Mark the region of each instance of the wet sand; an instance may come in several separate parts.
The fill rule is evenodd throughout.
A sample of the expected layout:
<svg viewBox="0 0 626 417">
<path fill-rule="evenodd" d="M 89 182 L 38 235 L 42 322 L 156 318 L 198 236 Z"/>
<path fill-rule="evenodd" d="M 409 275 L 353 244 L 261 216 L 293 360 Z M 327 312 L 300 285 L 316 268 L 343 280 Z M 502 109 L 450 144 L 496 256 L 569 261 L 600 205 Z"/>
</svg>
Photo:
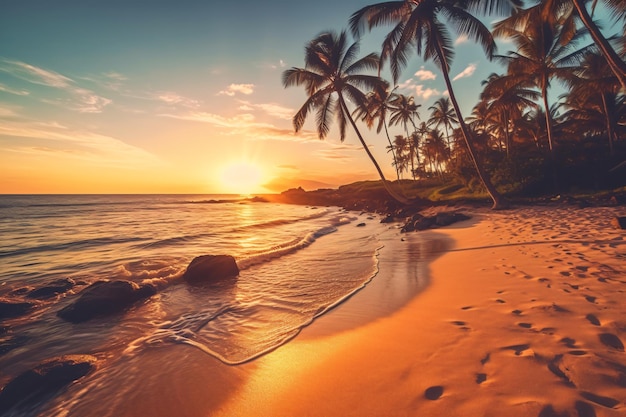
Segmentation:
<svg viewBox="0 0 626 417">
<path fill-rule="evenodd" d="M 212 416 L 453 416 L 618 416 L 626 412 L 626 302 L 626 233 L 611 226 L 612 217 L 625 214 L 623 208 L 576 208 L 532 207 L 499 212 L 481 211 L 473 213 L 473 219 L 439 230 L 404 235 L 401 244 L 411 245 L 414 239 L 452 240 L 452 248 L 438 255 L 428 264 L 429 282 L 425 289 L 397 311 L 350 323 L 351 315 L 339 308 L 314 323 L 291 342 L 258 359 L 231 370 L 243 377 L 208 414 Z M 398 273 L 402 268 L 383 268 L 389 257 L 382 251 L 380 276 L 375 279 L 385 282 L 385 274 Z M 375 308 L 357 295 L 344 308 Z M 212 386 L 220 386 L 219 381 L 207 382 L 206 395 L 211 396 Z M 396 262 L 405 255 L 395 250 Z"/>
</svg>

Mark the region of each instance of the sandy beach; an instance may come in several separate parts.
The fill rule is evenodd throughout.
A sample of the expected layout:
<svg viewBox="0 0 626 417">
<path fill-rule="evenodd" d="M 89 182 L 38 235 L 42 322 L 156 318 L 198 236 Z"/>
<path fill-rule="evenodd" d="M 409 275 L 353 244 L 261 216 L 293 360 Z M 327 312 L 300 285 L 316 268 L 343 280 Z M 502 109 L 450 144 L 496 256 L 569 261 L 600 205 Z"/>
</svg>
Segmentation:
<svg viewBox="0 0 626 417">
<path fill-rule="evenodd" d="M 626 289 L 625 234 L 611 225 L 611 218 L 624 214 L 624 208 L 539 207 L 501 211 L 473 210 L 472 219 L 443 229 L 397 236 L 393 253 L 403 253 L 397 249 L 423 238 L 446 241 L 450 249 L 431 254 L 426 288 L 397 311 L 353 324 L 341 308 L 322 317 L 291 342 L 257 360 L 230 370 L 237 381 L 209 414 L 213 416 L 535 416 L 616 416 L 625 413 L 626 391 L 626 310 L 623 293 Z M 344 306 L 364 304 L 369 311 L 367 291 L 357 295 Z M 385 273 L 398 274 L 401 268 L 382 268 L 377 280 L 390 282 Z M 390 255 L 382 252 L 381 263 Z"/>
</svg>

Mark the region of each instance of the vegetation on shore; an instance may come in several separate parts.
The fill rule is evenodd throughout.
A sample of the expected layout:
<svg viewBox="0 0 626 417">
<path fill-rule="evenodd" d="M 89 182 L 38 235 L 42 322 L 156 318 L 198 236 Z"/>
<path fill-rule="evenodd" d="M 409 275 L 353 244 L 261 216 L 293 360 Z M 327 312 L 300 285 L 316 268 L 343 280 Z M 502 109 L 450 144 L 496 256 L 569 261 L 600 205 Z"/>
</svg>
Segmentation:
<svg viewBox="0 0 626 417">
<path fill-rule="evenodd" d="M 350 20 L 350 28 L 357 41 L 349 44 L 346 33 L 324 32 L 306 45 L 305 68 L 292 68 L 283 73 L 284 86 L 304 86 L 309 97 L 294 117 L 294 128 L 300 131 L 309 113 L 315 112 L 318 135 L 322 139 L 328 135 L 333 117 L 338 121 L 342 141 L 348 124 L 353 128 L 376 169 L 388 194 L 403 205 L 415 199 L 444 200 L 460 196 L 467 200 L 490 198 L 494 208 L 504 208 L 507 200 L 558 196 L 565 193 L 601 192 L 626 186 L 626 64 L 626 4 L 622 1 L 604 0 L 603 5 L 610 13 L 610 22 L 592 21 L 597 2 L 578 0 L 548 0 L 533 2 L 494 0 L 405 0 L 375 4 L 356 11 Z M 448 72 L 455 51 L 450 30 L 458 35 L 464 35 L 481 45 L 488 59 L 495 59 L 503 64 L 503 73 L 491 75 L 483 83 L 483 92 L 470 115 L 462 115 Z M 420 105 L 414 98 L 396 91 L 398 78 L 413 53 L 435 63 L 446 81 L 448 97 L 442 98 L 420 115 Z M 384 128 L 397 177 L 393 184 L 386 179 L 357 126 L 357 121 L 381 134 Z M 381 26 L 392 26 L 378 54 L 371 53 L 358 60 L 358 39 L 366 31 Z M 497 37 L 507 39 L 510 50 L 497 55 L 494 41 Z M 606 36 L 597 28 L 612 24 L 619 33 Z M 490 30 L 483 24 L 481 18 L 495 15 L 498 19 Z M 388 62 L 393 82 L 381 79 L 381 71 Z M 401 126 L 404 132 L 391 139 L 388 126 Z M 557 81 L 566 93 L 553 98 Z M 331 198 L 332 192 L 319 190 L 318 197 Z M 367 74 L 365 70 L 378 70 L 377 75 Z"/>
</svg>

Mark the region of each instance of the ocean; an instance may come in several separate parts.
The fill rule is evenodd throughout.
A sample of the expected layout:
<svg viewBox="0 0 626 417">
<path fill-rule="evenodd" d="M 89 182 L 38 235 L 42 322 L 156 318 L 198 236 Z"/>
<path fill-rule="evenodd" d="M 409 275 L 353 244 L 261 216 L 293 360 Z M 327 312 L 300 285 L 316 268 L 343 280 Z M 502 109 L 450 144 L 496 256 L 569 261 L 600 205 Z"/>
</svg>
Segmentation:
<svg viewBox="0 0 626 417">
<path fill-rule="evenodd" d="M 381 224 L 378 216 L 330 207 L 317 207 L 258 202 L 231 195 L 0 195 L 0 299 L 21 301 L 28 292 L 60 278 L 71 278 L 78 284 L 67 293 L 39 301 L 30 314 L 0 322 L 0 385 L 46 359 L 68 354 L 91 354 L 100 360 L 97 372 L 75 389 L 44 405 L 33 404 L 32 415 L 85 415 L 77 410 L 103 398 L 123 400 L 119 385 L 149 387 L 149 375 L 134 371 L 132 364 L 170 349 L 205 354 L 229 366 L 249 362 L 293 339 L 303 328 L 347 300 L 372 282 L 380 270 L 379 254 L 392 240 L 397 247 L 401 239 L 397 225 Z M 55 313 L 73 301 L 88 284 L 105 279 L 152 283 L 159 289 L 157 294 L 120 314 L 73 325 L 62 320 Z M 229 254 L 235 258 L 241 273 L 236 281 L 206 286 L 190 286 L 180 278 L 193 257 L 208 254 Z M 422 243 L 415 241 L 401 250 L 406 252 L 400 265 L 406 269 L 406 257 L 416 259 L 408 282 L 393 285 L 378 283 L 376 308 L 392 310 L 415 295 L 426 283 L 420 265 Z M 394 269 L 393 257 L 388 257 L 388 269 Z M 367 312 L 359 311 L 347 314 L 366 316 Z M 98 415 L 110 415 L 101 409 Z"/>
</svg>

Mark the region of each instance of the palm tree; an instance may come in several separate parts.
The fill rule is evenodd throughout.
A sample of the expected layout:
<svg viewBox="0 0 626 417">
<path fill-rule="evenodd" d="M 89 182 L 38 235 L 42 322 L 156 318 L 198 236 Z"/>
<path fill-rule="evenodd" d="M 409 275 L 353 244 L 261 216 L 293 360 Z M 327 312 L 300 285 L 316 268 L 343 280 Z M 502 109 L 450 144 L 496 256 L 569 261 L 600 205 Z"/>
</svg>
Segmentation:
<svg viewBox="0 0 626 417">
<path fill-rule="evenodd" d="M 452 39 L 449 32 L 441 18 L 445 18 L 456 30 L 459 34 L 463 34 L 477 41 L 483 48 L 490 58 L 497 47 L 488 28 L 469 11 L 480 9 L 485 12 L 500 11 L 511 7 L 509 1 L 469 0 L 462 1 L 454 0 L 405 0 L 380 3 L 364 7 L 353 14 L 350 19 L 351 29 L 355 35 L 360 35 L 364 28 L 371 29 L 382 25 L 396 24 L 383 41 L 381 61 L 389 59 L 393 78 L 396 83 L 401 71 L 407 64 L 409 53 L 414 51 L 426 60 L 432 60 L 440 68 L 472 161 L 480 179 L 493 201 L 493 208 L 498 209 L 504 205 L 504 201 L 490 181 L 485 171 L 479 162 L 472 142 L 471 133 L 465 123 L 452 87 L 449 71 L 454 52 Z"/>
<path fill-rule="evenodd" d="M 406 137 L 402 135 L 395 135 L 394 142 L 393 140 L 395 151 L 396 168 L 400 174 L 408 169 L 408 164 L 409 160 L 408 155 L 409 155 L 408 148 L 408 142 Z"/>
<path fill-rule="evenodd" d="M 415 179 L 415 168 L 413 160 L 417 154 L 417 150 L 414 145 L 413 141 L 410 141 L 411 136 L 408 129 L 408 123 L 410 122 L 413 126 L 414 132 L 416 128 L 413 118 L 417 113 L 417 109 L 422 105 L 415 104 L 413 96 L 409 97 L 403 94 L 397 93 L 390 103 L 391 109 L 390 125 L 396 125 L 400 124 L 404 125 L 406 136 L 409 139 L 411 171 L 414 179 Z M 419 156 L 417 156 L 418 162 L 419 160 Z"/>
<path fill-rule="evenodd" d="M 515 122 L 521 117 L 525 109 L 536 106 L 535 102 L 539 97 L 539 92 L 525 87 L 523 78 L 510 75 L 500 75 L 493 73 L 482 83 L 484 87 L 480 98 L 487 103 L 487 110 L 495 116 L 491 119 L 497 121 L 498 127 L 504 140 L 507 158 L 510 156 L 511 138 L 511 131 L 513 130 Z"/>
<path fill-rule="evenodd" d="M 552 78 L 558 78 L 565 80 L 572 77 L 575 70 L 589 47 L 577 49 L 577 44 L 586 34 L 586 30 L 578 30 L 573 33 L 567 32 L 568 43 L 562 40 L 567 28 L 561 25 L 552 25 L 542 19 L 537 11 L 534 19 L 529 19 L 523 30 L 514 25 L 508 26 L 501 21 L 497 32 L 505 34 L 513 41 L 518 51 L 510 51 L 507 56 L 497 57 L 508 64 L 508 72 L 512 77 L 521 78 L 541 91 L 541 95 L 545 112 L 547 136 L 550 153 L 552 158 L 554 145 L 553 140 L 553 125 L 549 108 L 548 92 Z"/>
<path fill-rule="evenodd" d="M 364 107 L 367 101 L 365 93 L 359 87 L 372 89 L 383 86 L 387 83 L 378 76 L 362 74 L 363 70 L 378 69 L 379 57 L 375 52 L 357 60 L 359 42 L 348 44 L 347 34 L 344 30 L 339 34 L 328 32 L 322 33 L 307 44 L 305 48 L 305 68 L 292 68 L 284 71 L 282 80 L 284 87 L 304 85 L 308 98 L 292 119 L 296 133 L 301 130 L 310 110 L 317 110 L 316 122 L 319 139 L 324 139 L 329 132 L 333 116 L 338 120 L 341 142 L 345 139 L 347 121 L 352 126 L 366 153 L 375 167 L 387 192 L 395 199 L 402 203 L 409 203 L 408 199 L 396 193 L 391 187 L 361 134 L 348 108 L 347 100 L 358 106 Z"/>
<path fill-rule="evenodd" d="M 400 179 L 399 166 L 391 139 L 389 133 L 387 123 L 388 113 L 391 108 L 391 103 L 397 95 L 385 85 L 376 86 L 373 91 L 367 94 L 367 102 L 365 107 L 357 107 L 355 111 L 355 117 L 363 119 L 370 130 L 378 120 L 376 132 L 380 133 L 383 127 L 389 144 L 389 149 L 393 157 L 393 163 L 396 168 L 397 179 Z"/>
<path fill-rule="evenodd" d="M 527 9 L 517 9 L 515 13 L 507 19 L 495 25 L 494 35 L 499 36 L 499 25 L 503 23 L 507 25 L 513 24 L 518 30 L 522 30 L 531 21 L 541 20 L 552 26 L 559 25 L 563 28 L 565 44 L 576 31 L 578 21 L 580 20 L 605 58 L 611 70 L 618 79 L 622 87 L 626 92 L 626 64 L 620 57 L 594 21 L 585 7 L 589 0 L 544 0 Z M 626 2 L 622 0 L 605 0 L 606 4 L 615 18 L 626 19 Z M 592 5 L 592 15 L 597 4 L 597 0 L 593 0 Z"/>
<path fill-rule="evenodd" d="M 443 125 L 445 131 L 448 148 L 451 148 L 450 136 L 449 129 L 452 129 L 453 125 L 454 124 L 458 123 L 454 113 L 454 110 L 448 97 L 441 97 L 428 109 L 432 112 L 428 122 L 428 126 L 433 126 L 438 129 L 439 127 Z"/>
<path fill-rule="evenodd" d="M 582 97 L 585 101 L 590 102 L 595 98 L 599 103 L 598 109 L 600 114 L 604 114 L 606 130 L 609 144 L 610 154 L 614 155 L 613 143 L 617 138 L 618 115 L 616 111 L 617 107 L 615 103 L 619 102 L 619 85 L 617 80 L 610 68 L 608 62 L 601 56 L 590 52 L 584 59 L 580 67 L 576 72 L 580 79 L 572 85 L 571 95 Z"/>
</svg>

